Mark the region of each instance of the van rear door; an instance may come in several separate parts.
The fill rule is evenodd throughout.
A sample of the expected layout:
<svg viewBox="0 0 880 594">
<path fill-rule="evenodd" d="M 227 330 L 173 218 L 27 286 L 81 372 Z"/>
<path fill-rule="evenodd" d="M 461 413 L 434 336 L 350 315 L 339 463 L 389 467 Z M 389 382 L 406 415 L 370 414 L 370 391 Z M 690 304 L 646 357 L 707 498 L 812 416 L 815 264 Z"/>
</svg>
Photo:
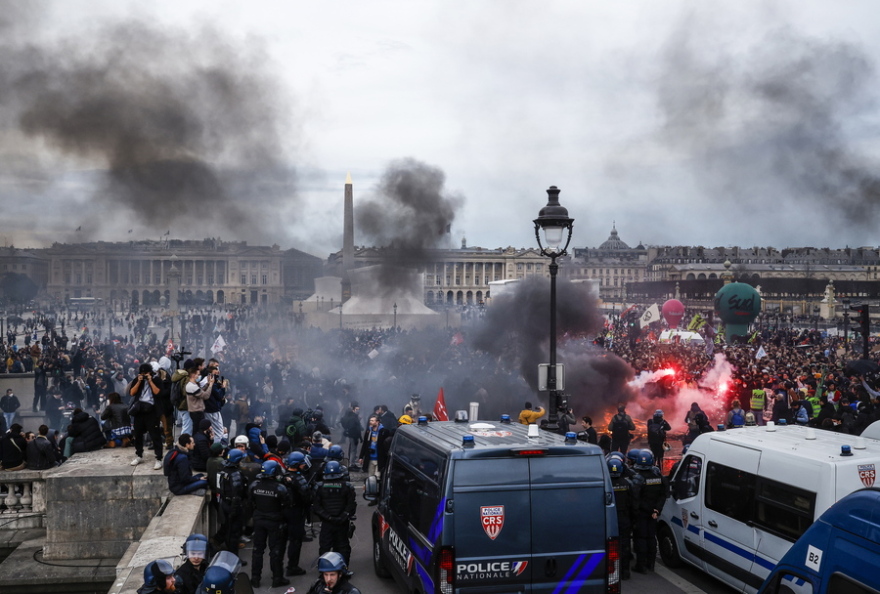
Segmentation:
<svg viewBox="0 0 880 594">
<path fill-rule="evenodd" d="M 616 525 L 607 526 L 607 517 L 617 518 L 605 504 L 604 459 L 600 456 L 548 456 L 529 458 L 479 459 L 456 460 L 454 467 L 454 541 L 456 591 L 465 594 L 514 592 L 545 593 L 559 592 L 562 584 L 567 592 L 603 592 L 606 584 L 606 539 L 609 534 L 616 536 Z"/>
<path fill-rule="evenodd" d="M 530 471 L 528 458 L 456 459 L 453 472 L 454 567 L 456 592 L 464 594 L 476 594 L 498 592 L 530 592 L 533 568 L 531 551 L 532 531 L 530 519 Z"/>
<path fill-rule="evenodd" d="M 607 519 L 612 517 L 616 522 L 616 513 L 606 505 L 605 492 L 604 458 L 597 456 L 548 456 L 530 458 L 531 492 L 530 516 L 532 539 L 532 593 L 548 594 L 558 592 L 604 592 L 607 578 L 606 557 L 606 538 L 617 533 L 616 526 L 607 526 Z"/>
</svg>

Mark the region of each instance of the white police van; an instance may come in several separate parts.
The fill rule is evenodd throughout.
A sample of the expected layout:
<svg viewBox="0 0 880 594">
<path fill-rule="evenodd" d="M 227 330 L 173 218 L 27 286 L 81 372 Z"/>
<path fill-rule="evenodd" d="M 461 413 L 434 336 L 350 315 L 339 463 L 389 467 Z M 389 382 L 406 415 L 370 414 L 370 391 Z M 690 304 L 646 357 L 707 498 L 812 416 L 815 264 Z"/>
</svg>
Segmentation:
<svg viewBox="0 0 880 594">
<path fill-rule="evenodd" d="M 374 568 L 379 577 L 393 576 L 405 592 L 424 594 L 493 594 L 574 592 L 583 593 L 619 593 L 619 547 L 613 491 L 604 456 L 598 447 L 543 431 L 529 438 L 527 425 L 492 422 L 425 422 L 421 418 L 419 424 L 400 426 L 393 439 L 388 466 L 378 489 L 374 478 L 366 480 L 365 498 L 378 501 L 372 522 Z"/>
<path fill-rule="evenodd" d="M 665 564 L 675 567 L 683 560 L 707 572 L 740 591 L 754 593 L 795 541 L 836 501 L 857 490 L 874 485 L 880 461 L 880 441 L 798 426 L 778 426 L 768 423 L 767 427 L 748 427 L 703 434 L 694 441 L 670 480 L 671 493 L 660 517 L 657 534 L 660 553 Z"/>
</svg>

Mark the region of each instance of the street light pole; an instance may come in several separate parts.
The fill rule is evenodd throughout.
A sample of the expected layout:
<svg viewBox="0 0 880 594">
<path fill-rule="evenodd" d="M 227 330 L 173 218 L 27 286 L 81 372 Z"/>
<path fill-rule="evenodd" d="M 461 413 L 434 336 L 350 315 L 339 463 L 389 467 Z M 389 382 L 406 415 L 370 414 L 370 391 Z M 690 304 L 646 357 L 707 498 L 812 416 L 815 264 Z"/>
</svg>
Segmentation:
<svg viewBox="0 0 880 594">
<path fill-rule="evenodd" d="M 397 325 L 396 321 L 397 313 L 397 305 L 395 301 L 393 304 L 393 321 L 394 319 L 393 330 L 396 335 L 397 329 Z"/>
<path fill-rule="evenodd" d="M 551 258 L 549 270 L 551 283 L 550 300 L 550 321 L 549 364 L 547 381 L 548 393 L 548 424 L 545 428 L 551 431 L 558 431 L 558 413 L 561 406 L 559 392 L 557 388 L 556 345 L 556 279 L 558 271 L 557 258 L 564 256 L 571 239 L 574 219 L 569 217 L 567 209 L 561 206 L 558 199 L 560 191 L 556 186 L 552 186 L 547 190 L 548 204 L 540 210 L 538 218 L 534 220 L 536 238 L 542 255 Z M 541 240 L 540 230 L 544 230 L 545 247 Z"/>
</svg>

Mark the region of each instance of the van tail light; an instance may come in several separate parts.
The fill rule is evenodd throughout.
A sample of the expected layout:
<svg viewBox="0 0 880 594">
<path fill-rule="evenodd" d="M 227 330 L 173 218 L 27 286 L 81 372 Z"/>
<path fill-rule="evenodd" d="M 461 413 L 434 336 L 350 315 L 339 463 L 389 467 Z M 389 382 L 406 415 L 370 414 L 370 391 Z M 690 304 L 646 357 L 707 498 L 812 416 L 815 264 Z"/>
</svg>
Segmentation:
<svg viewBox="0 0 880 594">
<path fill-rule="evenodd" d="M 440 551 L 440 557 L 438 577 L 436 588 L 437 594 L 452 594 L 454 587 L 454 579 L 455 575 L 454 568 L 455 561 L 452 547 L 442 547 Z"/>
<path fill-rule="evenodd" d="M 606 594 L 620 594 L 621 590 L 620 579 L 620 550 L 618 538 L 609 538 L 606 544 L 606 563 L 607 583 Z"/>
</svg>

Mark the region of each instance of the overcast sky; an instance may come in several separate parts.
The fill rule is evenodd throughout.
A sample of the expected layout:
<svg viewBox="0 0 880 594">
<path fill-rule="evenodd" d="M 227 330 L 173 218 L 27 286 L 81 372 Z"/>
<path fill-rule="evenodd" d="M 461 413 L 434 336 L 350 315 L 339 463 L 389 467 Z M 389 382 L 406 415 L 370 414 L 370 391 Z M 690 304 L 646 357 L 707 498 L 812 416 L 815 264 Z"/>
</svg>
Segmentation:
<svg viewBox="0 0 880 594">
<path fill-rule="evenodd" d="M 47 3 L 7 2 L 0 28 L 0 188 L 3 243 L 37 247 L 60 241 L 216 236 L 300 249 L 321 257 L 341 248 L 343 183 L 351 171 L 356 203 L 385 200 L 377 188 L 388 169 L 417 163 L 446 174 L 441 193 L 458 205 L 446 241 L 488 248 L 535 246 L 533 223 L 551 185 L 561 187 L 560 201 L 575 219 L 573 246 L 596 246 L 607 238 L 613 222 L 627 244 L 726 246 L 877 246 L 880 193 L 880 99 L 875 57 L 880 55 L 880 22 L 874 2 L 606 2 L 556 1 L 287 2 L 67 0 Z M 371 244 L 373 239 L 356 230 L 356 244 Z"/>
</svg>

